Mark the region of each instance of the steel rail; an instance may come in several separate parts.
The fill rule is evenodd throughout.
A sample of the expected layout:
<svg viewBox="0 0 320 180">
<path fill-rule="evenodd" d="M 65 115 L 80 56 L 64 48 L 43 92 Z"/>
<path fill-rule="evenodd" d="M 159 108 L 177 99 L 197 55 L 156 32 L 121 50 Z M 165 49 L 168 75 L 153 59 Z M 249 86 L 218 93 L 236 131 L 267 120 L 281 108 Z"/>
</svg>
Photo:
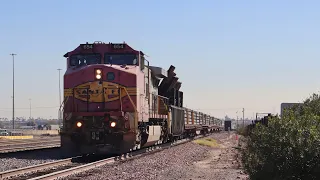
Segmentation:
<svg viewBox="0 0 320 180">
<path fill-rule="evenodd" d="M 0 154 L 11 152 L 23 151 L 28 150 L 32 150 L 48 148 L 56 147 L 60 147 L 60 142 L 58 143 L 52 143 L 36 145 L 31 145 L 29 144 L 28 146 L 16 147 L 0 147 Z"/>
<path fill-rule="evenodd" d="M 48 168 L 54 167 L 57 166 L 64 165 L 72 163 L 72 160 L 76 158 L 78 157 L 76 157 L 74 158 L 69 158 L 55 161 L 41 164 L 27 167 L 25 167 L 17 169 L 10 170 L 2 172 L 0 172 L 0 179 L 8 178 L 14 176 L 20 175 L 31 172 L 41 170 Z"/>
<path fill-rule="evenodd" d="M 37 143 L 41 142 L 56 141 L 60 140 L 60 138 L 47 138 L 45 139 L 41 139 L 25 140 L 2 140 L 1 138 L 0 142 L 0 146 L 11 145 L 17 144 L 28 143 Z"/>
<path fill-rule="evenodd" d="M 157 152 L 175 146 L 179 145 L 201 138 L 208 136 L 206 135 L 201 135 L 196 137 L 188 139 L 184 139 L 173 142 L 158 145 L 151 147 L 141 149 L 126 153 L 120 156 L 117 156 L 97 161 L 83 165 L 81 165 L 67 169 L 55 172 L 37 177 L 31 179 L 31 180 L 48 179 L 55 179 L 60 177 L 64 177 L 91 169 L 108 164 L 123 160 L 131 159 L 140 157 L 140 156 L 149 154 Z M 4 172 L 0 172 L 0 179 L 8 178 L 13 176 L 17 176 L 29 173 L 36 171 L 47 169 L 63 165 L 72 164 L 72 160 L 82 157 L 80 156 L 76 156 L 78 157 L 69 158 L 55 161 L 41 164 L 22 168 L 10 170 Z"/>
<path fill-rule="evenodd" d="M 28 145 L 34 144 L 38 144 L 47 143 L 45 144 L 52 143 L 57 143 L 61 141 L 59 140 L 53 140 L 51 141 L 38 141 L 30 142 L 14 143 L 0 143 L 0 148 L 4 147 L 13 146 Z"/>
</svg>

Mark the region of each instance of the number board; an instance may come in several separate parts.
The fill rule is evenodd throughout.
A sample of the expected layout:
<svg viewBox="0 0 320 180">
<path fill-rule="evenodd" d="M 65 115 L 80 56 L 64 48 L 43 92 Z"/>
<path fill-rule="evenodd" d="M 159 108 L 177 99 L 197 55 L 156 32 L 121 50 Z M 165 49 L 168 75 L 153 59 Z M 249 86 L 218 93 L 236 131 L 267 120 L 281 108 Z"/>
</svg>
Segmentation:
<svg viewBox="0 0 320 180">
<path fill-rule="evenodd" d="M 82 49 L 86 50 L 89 49 L 93 49 L 93 44 L 82 44 L 81 47 L 82 45 Z"/>
<path fill-rule="evenodd" d="M 124 49 L 125 48 L 125 44 L 112 44 L 112 48 L 115 49 Z"/>
</svg>

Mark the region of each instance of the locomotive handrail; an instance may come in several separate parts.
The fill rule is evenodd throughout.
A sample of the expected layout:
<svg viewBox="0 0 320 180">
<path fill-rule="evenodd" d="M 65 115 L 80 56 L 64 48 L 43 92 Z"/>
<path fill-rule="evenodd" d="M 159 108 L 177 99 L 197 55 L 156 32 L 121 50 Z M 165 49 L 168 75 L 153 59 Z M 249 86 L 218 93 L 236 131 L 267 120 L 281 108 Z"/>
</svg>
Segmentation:
<svg viewBox="0 0 320 180">
<path fill-rule="evenodd" d="M 158 97 L 162 97 L 160 99 L 164 104 L 165 109 L 166 107 L 166 111 L 168 111 L 168 107 L 166 103 L 164 102 L 164 98 L 168 99 L 168 98 L 161 96 Z"/>
<path fill-rule="evenodd" d="M 135 129 L 134 127 L 134 132 L 137 133 L 136 130 L 137 132 L 138 125 L 137 112 L 138 114 L 137 109 L 127 90 L 126 87 L 122 87 L 119 89 L 123 88 L 125 91 L 131 103 L 134 108 L 135 112 L 134 123 Z"/>
<path fill-rule="evenodd" d="M 70 96 L 66 96 L 68 97 L 63 99 L 65 100 L 60 104 L 59 111 L 61 111 L 62 107 L 63 104 L 63 112 L 65 107 L 66 106 L 64 106 L 67 101 L 68 100 Z"/>
<path fill-rule="evenodd" d="M 160 102 L 162 102 L 164 106 L 164 110 L 167 112 L 164 114 L 168 115 L 169 110 L 168 105 L 165 101 L 165 100 L 169 101 L 169 98 L 163 96 L 157 95 L 158 99 L 158 106 L 161 106 L 157 108 L 158 114 L 160 109 L 160 107 L 163 105 L 160 105 Z"/>
</svg>

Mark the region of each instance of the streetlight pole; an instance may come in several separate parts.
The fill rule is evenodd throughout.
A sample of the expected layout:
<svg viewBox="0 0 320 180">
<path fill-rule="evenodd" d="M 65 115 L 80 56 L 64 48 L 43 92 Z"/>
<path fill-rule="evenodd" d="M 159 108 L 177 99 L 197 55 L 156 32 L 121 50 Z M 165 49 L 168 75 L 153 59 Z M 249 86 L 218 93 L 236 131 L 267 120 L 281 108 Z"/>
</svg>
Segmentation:
<svg viewBox="0 0 320 180">
<path fill-rule="evenodd" d="M 13 101 L 13 106 L 12 104 L 13 107 L 12 114 L 13 118 L 12 116 L 13 123 L 12 121 L 13 128 L 14 130 L 14 117 L 15 119 L 14 110 L 15 112 L 14 105 L 14 56 L 18 54 L 11 53 L 13 54 L 9 54 L 12 56 L 13 62 L 13 93 L 12 97 Z"/>
<path fill-rule="evenodd" d="M 61 117 L 61 108 L 60 110 L 61 104 L 61 94 L 60 79 L 60 71 L 63 69 L 58 68 L 60 69 L 56 69 L 59 71 L 59 113 L 58 120 L 59 126 L 61 122 L 60 123 Z"/>
</svg>

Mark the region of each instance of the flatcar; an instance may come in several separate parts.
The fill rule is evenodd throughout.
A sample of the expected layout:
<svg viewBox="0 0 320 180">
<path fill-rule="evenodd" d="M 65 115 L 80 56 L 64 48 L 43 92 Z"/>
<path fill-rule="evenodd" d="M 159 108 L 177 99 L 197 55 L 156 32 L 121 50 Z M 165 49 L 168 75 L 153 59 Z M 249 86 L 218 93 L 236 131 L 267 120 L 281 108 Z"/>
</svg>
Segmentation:
<svg viewBox="0 0 320 180">
<path fill-rule="evenodd" d="M 151 66 L 144 53 L 136 50 L 131 47 L 126 43 L 111 43 L 96 42 L 81 44 L 72 51 L 66 53 L 64 56 L 67 62 L 67 67 L 64 76 L 64 100 L 60 110 L 63 111 L 63 127 L 60 132 L 61 142 L 61 150 L 66 154 L 114 153 L 119 154 L 133 150 L 187 137 L 193 137 L 200 133 L 206 133 L 216 130 L 220 130 L 222 125 L 222 121 L 207 114 L 199 112 L 183 107 L 183 93 L 180 89 L 182 83 L 177 80 L 179 79 L 174 71 L 175 67 L 171 66 L 167 71 L 160 67 Z"/>
</svg>

